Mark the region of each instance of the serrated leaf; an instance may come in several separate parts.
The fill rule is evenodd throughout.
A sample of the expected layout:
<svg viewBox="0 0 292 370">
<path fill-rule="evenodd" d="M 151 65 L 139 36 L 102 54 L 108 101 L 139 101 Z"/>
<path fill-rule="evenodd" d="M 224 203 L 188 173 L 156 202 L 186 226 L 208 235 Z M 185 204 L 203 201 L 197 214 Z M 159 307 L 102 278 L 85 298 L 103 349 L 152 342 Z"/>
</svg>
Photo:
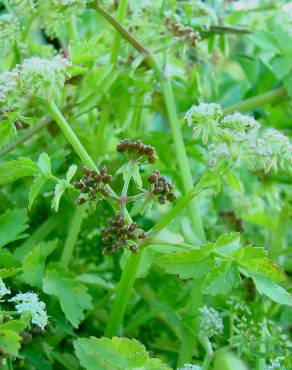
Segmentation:
<svg viewBox="0 0 292 370">
<path fill-rule="evenodd" d="M 280 304 L 292 306 L 292 298 L 290 294 L 282 287 L 276 283 L 271 279 L 265 276 L 260 274 L 255 273 L 251 276 L 254 282 L 259 293 L 264 295 L 268 297 L 274 301 Z"/>
<path fill-rule="evenodd" d="M 47 153 L 42 153 L 39 157 L 38 162 L 38 166 L 42 173 L 48 176 L 51 175 L 51 162 L 49 157 Z"/>
<path fill-rule="evenodd" d="M 84 318 L 84 309 L 92 309 L 91 298 L 87 291 L 86 286 L 78 281 L 73 273 L 65 270 L 63 266 L 57 264 L 53 264 L 47 269 L 43 283 L 43 289 L 45 293 L 53 295 L 57 297 L 60 303 L 63 312 L 72 325 L 77 328 L 78 326 Z"/>
<path fill-rule="evenodd" d="M 282 56 L 275 58 L 272 63 L 273 69 L 273 70 L 277 78 L 282 79 L 287 75 L 292 68 L 292 62 L 291 57 L 284 57 Z"/>
<path fill-rule="evenodd" d="M 89 339 L 84 338 L 80 338 L 74 341 L 74 346 L 76 355 L 83 367 L 88 370 L 132 370 L 136 369 L 151 370 L 171 370 L 168 366 L 164 364 L 158 359 L 150 358 L 149 355 L 144 346 L 134 339 L 112 337 L 112 339 L 106 338 L 102 338 L 98 339 L 94 337 L 90 337 Z"/>
<path fill-rule="evenodd" d="M 181 279 L 194 278 L 198 278 L 206 274 L 214 265 L 214 261 L 210 254 L 212 245 L 208 245 L 199 249 L 168 254 L 160 257 L 155 261 L 160 267 L 164 269 L 166 273 L 178 275 Z"/>
<path fill-rule="evenodd" d="M 66 179 L 69 183 L 71 181 L 75 174 L 77 170 L 77 166 L 74 164 L 70 166 L 67 171 L 66 175 Z"/>
<path fill-rule="evenodd" d="M 240 277 L 239 272 L 237 268 L 234 264 L 228 261 L 222 263 L 218 266 L 213 269 L 207 276 L 203 284 L 202 291 L 205 294 L 215 295 L 220 294 L 228 294 L 232 288 L 237 287 L 240 281 Z"/>
<path fill-rule="evenodd" d="M 216 241 L 213 248 L 218 252 L 224 255 L 228 255 L 237 250 L 240 250 L 240 234 L 238 233 L 228 233 L 230 234 L 225 234 L 220 236 Z"/>
<path fill-rule="evenodd" d="M 59 180 L 55 187 L 54 191 L 54 195 L 52 201 L 52 206 L 51 204 L 52 209 L 56 212 L 58 212 L 59 208 L 59 204 L 62 196 L 68 187 L 70 187 L 70 183 L 69 183 L 65 180 Z"/>
<path fill-rule="evenodd" d="M 19 334 L 12 330 L 0 330 L 0 349 L 5 353 L 14 356 L 18 356 L 18 353 L 21 346 L 22 337 Z"/>
<path fill-rule="evenodd" d="M 31 209 L 33 203 L 38 194 L 43 186 L 44 186 L 48 179 L 47 175 L 41 174 L 36 176 L 35 177 L 33 183 L 30 189 L 29 195 L 29 199 L 28 208 Z"/>
<path fill-rule="evenodd" d="M 0 248 L 14 241 L 25 238 L 28 235 L 23 233 L 29 226 L 27 223 L 28 219 L 27 217 L 27 213 L 25 209 L 16 209 L 12 210 L 8 210 L 0 216 Z"/>
<path fill-rule="evenodd" d="M 266 276 L 276 281 L 280 282 L 285 280 L 285 275 L 282 269 L 271 260 L 266 257 L 267 253 L 264 248 L 256 247 L 251 246 L 253 245 L 249 245 L 245 247 L 238 250 L 234 252 L 232 256 L 236 262 L 251 274 L 258 273 Z"/>
<path fill-rule="evenodd" d="M 36 287 L 41 288 L 42 282 L 44 275 L 45 266 L 46 258 L 54 251 L 57 246 L 57 240 L 52 240 L 54 241 L 45 242 L 36 247 L 24 258 L 23 263 L 23 273 L 21 277 L 24 281 L 26 283 L 32 286 Z"/>
<path fill-rule="evenodd" d="M 20 178 L 29 176 L 33 176 L 39 173 L 40 171 L 38 166 L 36 163 L 29 159 L 24 157 L 21 157 L 16 160 L 14 160 L 0 164 L 0 185 L 5 184 L 9 182 L 14 181 Z"/>
</svg>

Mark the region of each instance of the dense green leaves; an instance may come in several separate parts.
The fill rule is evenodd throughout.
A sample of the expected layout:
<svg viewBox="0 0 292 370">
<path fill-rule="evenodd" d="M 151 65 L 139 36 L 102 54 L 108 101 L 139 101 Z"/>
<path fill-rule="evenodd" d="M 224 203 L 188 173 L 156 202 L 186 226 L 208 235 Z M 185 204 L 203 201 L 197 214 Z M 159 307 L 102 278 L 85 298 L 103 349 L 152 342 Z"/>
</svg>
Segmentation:
<svg viewBox="0 0 292 370">
<path fill-rule="evenodd" d="M 168 366 L 163 364 L 159 359 L 150 358 L 144 346 L 140 344 L 137 340 L 124 338 L 119 338 L 115 337 L 111 339 L 107 338 L 101 338 L 99 339 L 92 337 L 88 339 L 77 339 L 74 344 L 76 354 L 82 366 L 83 367 L 88 370 L 132 370 L 140 368 L 147 370 L 171 370 Z"/>
<path fill-rule="evenodd" d="M 84 309 L 92 309 L 91 298 L 87 292 L 87 288 L 77 280 L 74 274 L 65 270 L 62 266 L 63 265 L 51 264 L 47 270 L 43 282 L 43 288 L 45 293 L 53 295 L 57 297 L 60 303 L 62 309 L 66 317 L 74 327 L 78 327 L 81 322 L 84 318 Z"/>
</svg>

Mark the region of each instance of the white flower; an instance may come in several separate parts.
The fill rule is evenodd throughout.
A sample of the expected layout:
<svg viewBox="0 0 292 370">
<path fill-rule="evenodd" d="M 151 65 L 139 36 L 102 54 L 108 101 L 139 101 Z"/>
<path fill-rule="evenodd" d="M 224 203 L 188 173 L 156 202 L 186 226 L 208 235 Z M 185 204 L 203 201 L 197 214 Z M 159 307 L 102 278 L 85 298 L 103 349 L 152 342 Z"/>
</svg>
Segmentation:
<svg viewBox="0 0 292 370">
<path fill-rule="evenodd" d="M 21 34 L 21 26 L 19 22 L 16 17 L 10 14 L 4 14 L 0 16 L 0 53 L 2 54 L 6 54 L 10 52 L 13 48 L 14 47 L 16 42 L 19 41 Z"/>
<path fill-rule="evenodd" d="M 17 89 L 18 83 L 19 75 L 17 72 L 13 71 L 11 72 L 3 72 L 0 76 L 0 104 L 1 102 L 5 103 L 8 98 L 11 92 L 13 96 L 13 92 Z"/>
<path fill-rule="evenodd" d="M 194 138 L 199 138 L 197 137 L 202 136 L 202 143 L 206 144 L 210 135 L 211 139 L 217 138 L 218 132 L 218 120 L 222 115 L 223 113 L 220 105 L 213 103 L 208 104 L 206 103 L 201 103 L 198 105 L 193 105 L 185 114 L 185 119 L 189 126 L 193 126 L 193 134 Z"/>
<path fill-rule="evenodd" d="M 240 130 L 255 129 L 259 129 L 260 127 L 260 123 L 252 117 L 251 116 L 240 114 L 242 113 L 235 112 L 235 113 L 225 116 L 221 122 L 222 127 L 226 127 L 228 128 Z"/>
<path fill-rule="evenodd" d="M 209 336 L 207 337 L 211 337 L 215 335 L 220 335 L 223 331 L 224 327 L 223 324 L 223 320 L 218 311 L 211 307 L 203 306 L 205 307 L 203 307 L 199 309 L 200 315 L 200 333 Z"/>
<path fill-rule="evenodd" d="M 5 285 L 2 279 L 0 277 L 0 300 L 4 295 L 8 294 L 12 293 L 11 292 Z"/>
<path fill-rule="evenodd" d="M 229 149 L 226 143 L 222 143 L 220 144 L 210 144 L 208 147 L 208 151 L 207 158 L 208 162 L 211 167 L 215 167 L 219 164 L 226 161 L 229 162 L 231 161 L 231 154 Z"/>
<path fill-rule="evenodd" d="M 184 364 L 183 367 L 176 369 L 179 370 L 202 370 L 202 367 L 197 365 L 188 364 Z"/>
<path fill-rule="evenodd" d="M 48 317 L 45 310 L 46 306 L 44 302 L 40 301 L 36 293 L 30 292 L 25 293 L 20 293 L 13 297 L 9 301 L 17 303 L 15 307 L 17 312 L 21 314 L 28 311 L 31 315 L 31 319 L 32 323 L 38 326 L 42 329 L 47 325 L 48 321 Z"/>
</svg>

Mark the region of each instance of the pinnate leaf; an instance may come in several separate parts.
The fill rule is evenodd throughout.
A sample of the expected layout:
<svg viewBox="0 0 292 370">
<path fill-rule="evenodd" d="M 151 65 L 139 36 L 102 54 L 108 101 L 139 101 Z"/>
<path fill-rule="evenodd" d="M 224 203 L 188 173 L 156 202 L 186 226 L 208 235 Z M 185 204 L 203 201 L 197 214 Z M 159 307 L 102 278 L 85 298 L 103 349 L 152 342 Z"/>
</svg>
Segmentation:
<svg viewBox="0 0 292 370">
<path fill-rule="evenodd" d="M 203 284 L 202 289 L 203 293 L 212 295 L 223 294 L 228 294 L 232 288 L 237 287 L 240 281 L 240 277 L 239 272 L 235 264 L 228 261 L 222 263 L 218 266 L 213 269 L 207 276 Z"/>
</svg>

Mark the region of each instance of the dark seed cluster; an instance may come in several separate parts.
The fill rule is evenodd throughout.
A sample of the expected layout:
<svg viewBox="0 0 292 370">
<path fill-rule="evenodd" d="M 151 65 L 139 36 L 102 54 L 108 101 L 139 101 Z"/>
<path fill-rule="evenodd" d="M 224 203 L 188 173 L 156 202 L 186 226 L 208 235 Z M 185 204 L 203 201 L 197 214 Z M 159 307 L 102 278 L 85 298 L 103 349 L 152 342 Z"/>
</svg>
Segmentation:
<svg viewBox="0 0 292 370">
<path fill-rule="evenodd" d="M 151 185 L 151 192 L 156 195 L 159 195 L 159 203 L 161 204 L 165 204 L 167 200 L 168 201 L 170 202 L 174 202 L 177 198 L 174 192 L 172 192 L 173 186 L 173 185 L 169 183 L 165 177 L 160 175 L 160 173 L 158 170 L 154 170 L 148 178 L 148 181 Z"/>
<path fill-rule="evenodd" d="M 200 39 L 200 34 L 192 29 L 191 27 L 182 25 L 178 23 L 178 22 L 171 18 L 167 17 L 165 20 L 165 23 L 168 30 L 170 32 L 176 37 L 180 38 L 183 41 L 188 42 L 191 46 L 196 47 L 198 42 Z"/>
<path fill-rule="evenodd" d="M 129 248 L 133 252 L 138 252 L 138 240 L 146 238 L 145 232 L 138 228 L 138 223 L 134 222 L 129 225 L 126 224 L 125 218 L 122 212 L 118 211 L 115 215 L 115 218 L 110 218 L 108 221 L 108 227 L 101 229 L 101 232 L 103 236 L 103 242 L 108 245 L 103 252 L 104 254 L 115 253 L 119 251 L 124 248 Z"/>
<path fill-rule="evenodd" d="M 106 197 L 110 194 L 109 190 L 106 186 L 111 183 L 112 179 L 111 175 L 107 173 L 107 167 L 104 165 L 102 165 L 99 170 L 99 173 L 86 167 L 83 167 L 83 177 L 78 181 L 74 184 L 75 188 L 81 191 L 81 193 L 86 194 L 86 197 L 81 197 L 77 199 L 77 204 L 80 205 L 86 202 L 88 199 L 94 201 L 99 193 Z"/>
<path fill-rule="evenodd" d="M 129 154 L 133 154 L 133 156 L 137 159 L 142 156 L 146 156 L 148 163 L 153 163 L 155 162 L 157 158 L 155 148 L 149 145 L 146 145 L 141 142 L 141 140 L 133 141 L 133 142 L 129 139 L 123 139 L 125 140 L 121 140 L 119 144 L 117 145 L 116 149 L 119 153 L 123 153 L 128 152 Z"/>
<path fill-rule="evenodd" d="M 243 224 L 242 219 L 236 217 L 236 215 L 234 211 L 232 210 L 222 210 L 219 212 L 219 216 L 223 218 L 225 224 L 232 226 L 236 231 L 241 232 L 243 231 Z"/>
</svg>

